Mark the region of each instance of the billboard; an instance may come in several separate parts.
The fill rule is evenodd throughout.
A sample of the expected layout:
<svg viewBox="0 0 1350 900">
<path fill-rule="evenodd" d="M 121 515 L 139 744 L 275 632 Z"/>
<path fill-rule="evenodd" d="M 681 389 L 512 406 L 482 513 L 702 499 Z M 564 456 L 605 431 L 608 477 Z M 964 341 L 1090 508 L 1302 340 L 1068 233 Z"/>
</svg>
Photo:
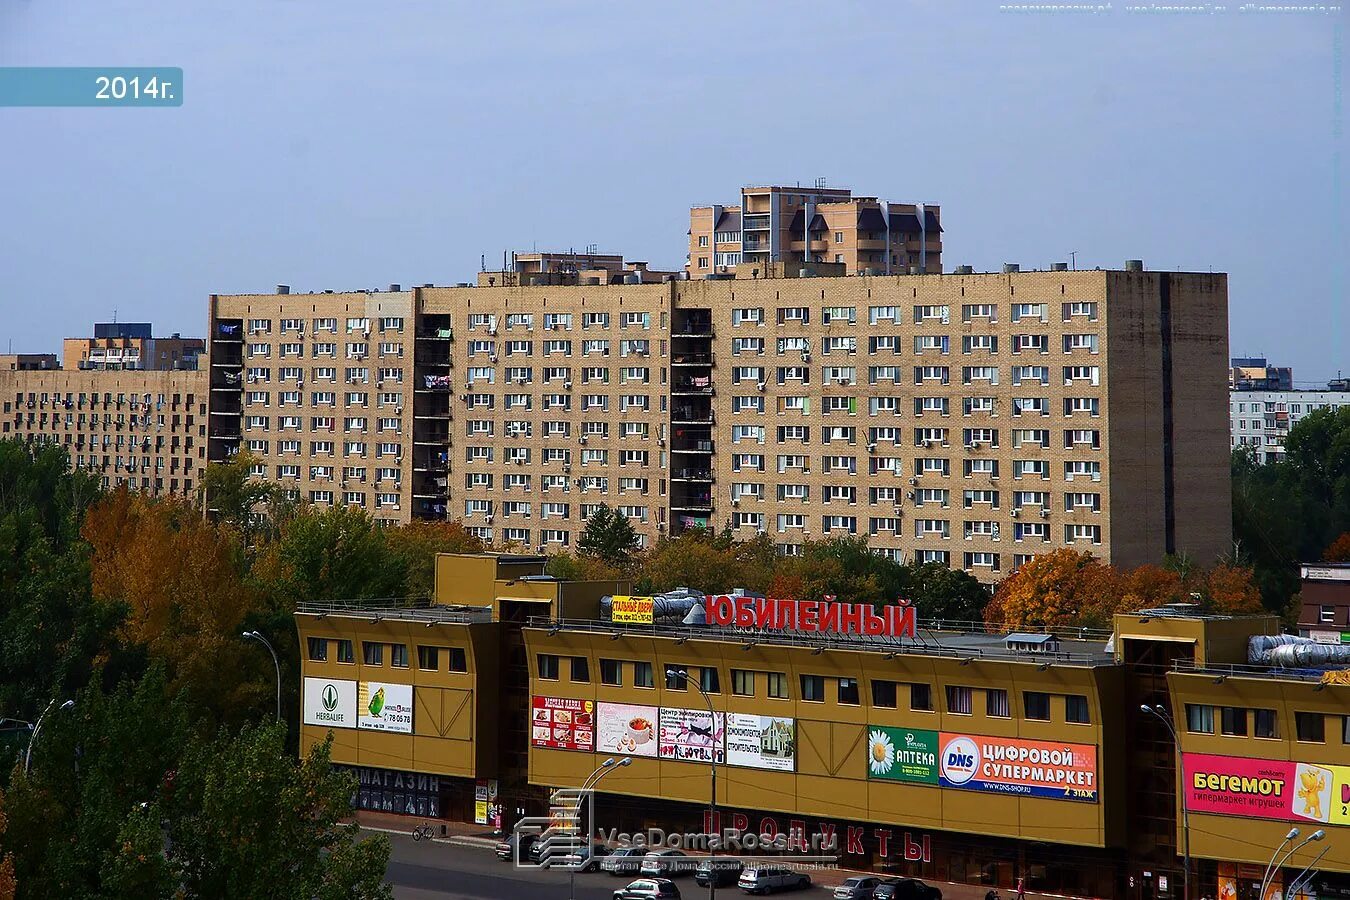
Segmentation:
<svg viewBox="0 0 1350 900">
<path fill-rule="evenodd" d="M 357 727 L 361 729 L 406 733 L 413 733 L 413 685 L 382 682 L 359 682 Z"/>
<path fill-rule="evenodd" d="M 335 728 L 357 728 L 358 688 L 357 681 L 304 677 L 302 710 L 303 724 Z"/>
<path fill-rule="evenodd" d="M 638 596 L 616 595 L 611 598 L 611 621 L 617 623 L 640 624 L 653 624 L 654 598 L 650 596 Z"/>
<path fill-rule="evenodd" d="M 565 698 L 534 696 L 532 700 L 531 721 L 531 742 L 533 746 L 555 749 L 590 751 L 594 750 L 595 722 L 593 701 Z"/>
<path fill-rule="evenodd" d="M 1350 797 L 1350 767 L 1344 766 L 1185 753 L 1183 763 L 1187 810 L 1194 812 L 1298 822 L 1310 821 L 1338 825 L 1350 825 L 1350 805 L 1342 799 Z"/>
<path fill-rule="evenodd" d="M 867 773 L 869 778 L 895 780 L 921 784 L 935 785 L 939 783 L 938 757 L 939 733 L 931 730 L 897 728 L 886 726 L 868 726 Z"/>
<path fill-rule="evenodd" d="M 596 751 L 602 753 L 615 753 L 643 757 L 657 757 L 656 731 L 659 718 L 658 708 L 652 706 L 599 702 L 596 711 Z"/>
<path fill-rule="evenodd" d="M 730 765 L 781 771 L 793 771 L 795 767 L 795 724 L 792 718 L 733 713 L 727 713 L 726 718 L 726 762 Z"/>
<path fill-rule="evenodd" d="M 941 786 L 1025 796 L 1095 802 L 1098 797 L 1096 746 L 1088 745 L 940 732 L 939 781 Z"/>
<path fill-rule="evenodd" d="M 658 753 L 662 759 L 725 763 L 725 716 L 720 711 L 711 716 L 707 710 L 694 710 L 662 707 L 659 714 Z"/>
</svg>

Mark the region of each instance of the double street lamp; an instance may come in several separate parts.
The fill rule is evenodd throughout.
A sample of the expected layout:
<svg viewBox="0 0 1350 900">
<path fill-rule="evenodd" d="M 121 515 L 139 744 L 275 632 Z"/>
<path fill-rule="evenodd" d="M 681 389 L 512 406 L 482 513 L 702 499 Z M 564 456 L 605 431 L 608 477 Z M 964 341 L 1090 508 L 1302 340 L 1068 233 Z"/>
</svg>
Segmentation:
<svg viewBox="0 0 1350 900">
<path fill-rule="evenodd" d="M 257 630 L 242 632 L 242 638 L 260 641 L 267 649 L 273 658 L 276 672 L 276 718 L 279 723 L 282 719 L 281 706 L 281 678 L 279 658 L 274 648 L 265 636 Z"/>
<path fill-rule="evenodd" d="M 57 704 L 57 699 L 53 698 L 34 724 L 30 724 L 31 731 L 25 754 L 24 765 L 24 771 L 25 777 L 29 774 L 31 766 L 31 757 L 34 745 L 39 734 L 43 723 L 47 716 Z M 66 700 L 59 705 L 62 711 L 72 708 L 75 704 L 73 700 Z"/>
<path fill-rule="evenodd" d="M 1325 830 L 1319 829 L 1300 842 L 1294 845 L 1281 857 L 1280 852 L 1300 836 L 1300 828 L 1292 827 L 1274 851 L 1263 875 L 1260 885 L 1259 897 L 1264 898 L 1274 878 L 1275 873 L 1300 849 L 1310 843 L 1324 840 Z M 1290 888 L 1294 887 L 1297 883 L 1326 852 L 1324 849 L 1313 862 L 1290 883 Z M 1290 896 L 1293 891 L 1287 891 L 1285 896 Z"/>
<path fill-rule="evenodd" d="M 1153 706 L 1141 704 L 1140 711 L 1157 717 L 1165 725 L 1173 741 L 1175 752 L 1177 773 L 1176 780 L 1178 800 L 1181 804 L 1184 866 L 1183 875 L 1183 900 L 1190 900 L 1191 865 L 1190 852 L 1190 830 L 1188 809 L 1184 792 L 1184 773 L 1182 763 L 1182 749 L 1178 734 L 1170 717 L 1161 705 Z"/>
<path fill-rule="evenodd" d="M 577 868 L 585 862 L 595 858 L 593 834 L 596 830 L 594 814 L 594 790 L 599 781 L 608 774 L 618 768 L 631 765 L 633 759 L 625 757 L 617 761 L 612 757 L 605 759 L 602 763 L 583 783 L 582 792 L 587 792 L 586 799 L 588 805 L 587 820 L 587 829 L 584 834 L 586 842 L 586 856 L 582 856 L 574 850 L 575 859 L 569 869 L 569 897 L 575 899 L 575 876 Z M 580 806 L 573 813 L 580 820 Z"/>
<path fill-rule="evenodd" d="M 718 754 L 716 716 L 710 695 L 695 681 L 690 678 L 686 670 L 668 666 L 665 671 L 668 685 L 672 686 L 682 681 L 686 687 L 691 687 L 698 692 L 706 703 L 710 717 L 710 729 L 712 737 L 710 776 L 710 807 L 709 830 L 719 833 L 709 835 L 709 868 L 708 895 L 711 900 L 715 900 L 718 874 L 715 864 L 716 851 L 720 836 L 717 819 L 716 787 L 717 783 L 717 758 Z"/>
</svg>

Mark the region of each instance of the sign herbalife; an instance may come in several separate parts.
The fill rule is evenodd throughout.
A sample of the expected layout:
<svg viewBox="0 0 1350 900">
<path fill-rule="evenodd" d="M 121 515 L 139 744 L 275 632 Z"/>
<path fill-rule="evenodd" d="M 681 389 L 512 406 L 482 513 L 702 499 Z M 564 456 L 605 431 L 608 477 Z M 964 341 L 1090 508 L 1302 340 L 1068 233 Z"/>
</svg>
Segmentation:
<svg viewBox="0 0 1350 900">
<path fill-rule="evenodd" d="M 304 678 L 303 706 L 303 724 L 337 728 L 355 728 L 357 724 L 357 683 L 353 681 L 308 677 Z"/>
</svg>

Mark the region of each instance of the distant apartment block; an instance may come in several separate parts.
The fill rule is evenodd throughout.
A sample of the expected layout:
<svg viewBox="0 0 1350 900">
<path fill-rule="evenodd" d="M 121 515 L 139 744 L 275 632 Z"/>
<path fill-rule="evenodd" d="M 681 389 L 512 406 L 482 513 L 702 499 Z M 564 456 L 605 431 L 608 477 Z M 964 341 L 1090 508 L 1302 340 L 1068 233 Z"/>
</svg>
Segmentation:
<svg viewBox="0 0 1350 900">
<path fill-rule="evenodd" d="M 786 272 L 815 262 L 842 266 L 843 274 L 917 274 L 942 272 L 940 209 L 935 205 L 892 203 L 872 197 L 857 197 L 845 188 L 768 186 L 742 188 L 738 203 L 691 208 L 690 213 L 689 244 L 686 271 L 691 279 L 736 273 L 740 278 L 766 277 L 775 269 Z"/>
<path fill-rule="evenodd" d="M 60 369 L 60 362 L 55 354 L 19 354 L 9 353 L 0 355 L 0 371 L 30 371 L 51 370 Z"/>
<path fill-rule="evenodd" d="M 569 252 L 545 252 L 513 253 L 503 261 L 503 268 L 496 271 L 484 271 L 479 274 L 478 283 L 479 287 L 533 286 L 579 284 L 590 285 L 626 283 L 653 283 L 666 280 L 677 273 L 649 269 L 646 261 L 626 261 L 622 255 L 596 253 L 589 250 L 583 253 Z"/>
<path fill-rule="evenodd" d="M 416 288 L 407 291 L 213 296 L 210 317 L 209 459 L 223 459 L 244 447 L 258 458 L 256 474 L 277 481 L 297 500 L 363 507 L 379 520 L 459 519 L 486 541 L 538 551 L 573 550 L 588 518 L 602 502 L 626 514 L 646 541 L 691 527 L 730 527 L 741 538 L 767 533 L 789 555 L 810 539 L 857 534 L 888 555 L 966 568 L 988 581 L 1003 576 L 1032 555 L 1063 546 L 1081 547 L 1121 566 L 1156 561 L 1173 552 L 1210 560 L 1228 548 L 1231 522 L 1223 404 L 1228 290 L 1225 275 L 1129 271 L 767 278 L 740 265 L 732 278 Z"/>
<path fill-rule="evenodd" d="M 205 342 L 199 338 L 184 338 L 176 332 L 168 337 L 153 337 L 151 323 L 100 323 L 95 325 L 93 337 L 68 337 L 63 342 L 64 368 L 68 370 L 191 370 L 197 368 L 198 356 L 205 351 Z"/>
<path fill-rule="evenodd" d="M 1325 391 L 1309 390 L 1257 390 L 1248 388 L 1230 389 L 1230 439 L 1232 447 L 1251 447 L 1259 462 L 1275 462 L 1281 460 L 1285 452 L 1285 441 L 1291 428 L 1304 416 L 1318 409 L 1339 409 L 1350 405 L 1350 386 L 1333 381 Z"/>
<path fill-rule="evenodd" d="M 1265 357 L 1235 357 L 1230 360 L 1229 382 L 1231 391 L 1293 391 L 1292 368 L 1270 366 Z"/>
</svg>

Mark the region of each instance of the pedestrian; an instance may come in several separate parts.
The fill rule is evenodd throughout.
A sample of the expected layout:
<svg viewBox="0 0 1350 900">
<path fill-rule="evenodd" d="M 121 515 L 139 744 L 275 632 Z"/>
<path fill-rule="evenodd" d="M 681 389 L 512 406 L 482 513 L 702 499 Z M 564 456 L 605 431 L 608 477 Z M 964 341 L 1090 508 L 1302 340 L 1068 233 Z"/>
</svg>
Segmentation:
<svg viewBox="0 0 1350 900">
<path fill-rule="evenodd" d="M 1025 878 L 1019 876 L 1016 887 L 1016 900 L 1026 900 L 1025 885 Z"/>
</svg>

